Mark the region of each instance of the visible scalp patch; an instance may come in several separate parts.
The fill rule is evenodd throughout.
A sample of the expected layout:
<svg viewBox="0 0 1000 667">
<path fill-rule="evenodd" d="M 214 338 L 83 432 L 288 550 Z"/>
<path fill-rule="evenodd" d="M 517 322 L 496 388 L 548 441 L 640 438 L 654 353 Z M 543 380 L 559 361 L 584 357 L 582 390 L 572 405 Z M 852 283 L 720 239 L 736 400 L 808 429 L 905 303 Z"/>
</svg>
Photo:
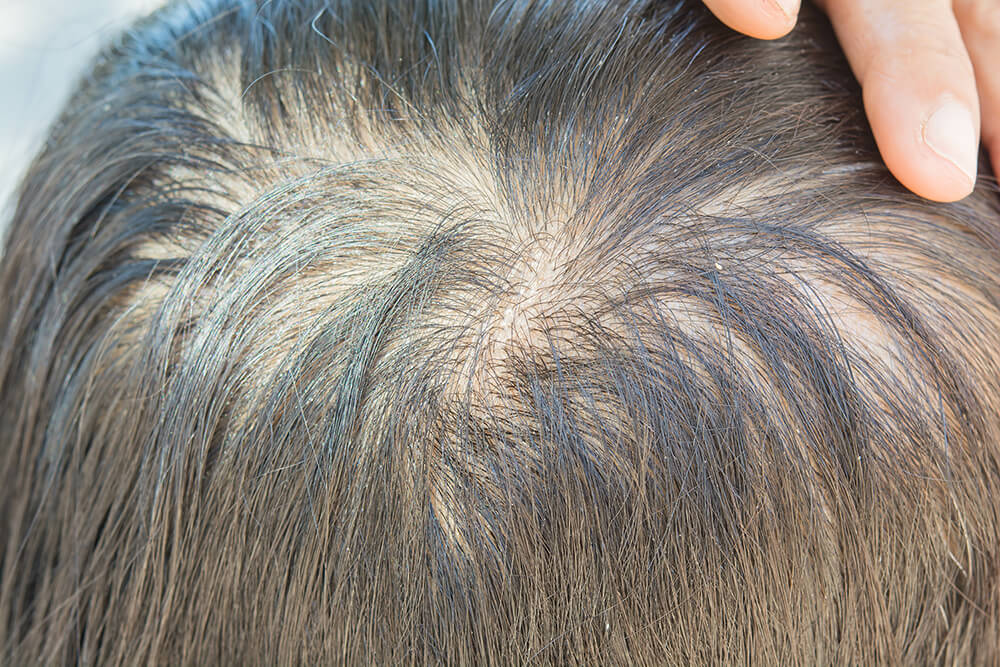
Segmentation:
<svg viewBox="0 0 1000 667">
<path fill-rule="evenodd" d="M 950 207 L 908 199 L 881 168 L 852 80 L 825 18 L 806 3 L 796 32 L 774 43 L 737 39 L 698 2 L 481 2 L 477 0 L 208 0 L 176 4 L 126 35 L 88 77 L 25 183 L 0 273 L 0 443 L 0 534 L 10 534 L 0 568 L 0 662 L 79 663 L 813 664 L 994 664 L 997 650 L 1000 400 L 1000 244 L 997 199 L 985 189 Z"/>
</svg>

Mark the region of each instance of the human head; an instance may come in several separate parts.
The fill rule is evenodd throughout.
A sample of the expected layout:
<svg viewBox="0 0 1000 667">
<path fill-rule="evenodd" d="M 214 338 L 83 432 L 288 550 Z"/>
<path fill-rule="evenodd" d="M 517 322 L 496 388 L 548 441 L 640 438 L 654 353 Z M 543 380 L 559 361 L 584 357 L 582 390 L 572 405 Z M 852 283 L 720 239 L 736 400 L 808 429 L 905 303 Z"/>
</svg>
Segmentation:
<svg viewBox="0 0 1000 667">
<path fill-rule="evenodd" d="M 782 43 L 756 43 L 731 35 L 694 2 L 238 1 L 168 6 L 104 52 L 70 103 L 24 181 L 0 273 L 1 533 L 8 535 L 0 573 L 0 647 L 12 662 L 756 662 L 989 661 L 997 647 L 998 565 L 1000 238 L 993 192 L 945 207 L 903 193 L 880 164 L 859 110 L 857 91 L 824 22 L 806 10 L 800 32 Z"/>
</svg>

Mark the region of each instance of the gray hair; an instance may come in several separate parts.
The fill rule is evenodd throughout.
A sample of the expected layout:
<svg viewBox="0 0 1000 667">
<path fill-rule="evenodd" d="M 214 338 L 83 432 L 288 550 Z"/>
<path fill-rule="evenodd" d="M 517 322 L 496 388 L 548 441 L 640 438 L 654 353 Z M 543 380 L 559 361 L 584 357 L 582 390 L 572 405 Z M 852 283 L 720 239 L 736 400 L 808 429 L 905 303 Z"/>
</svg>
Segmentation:
<svg viewBox="0 0 1000 667">
<path fill-rule="evenodd" d="M 768 44 L 731 35 L 695 1 L 208 0 L 164 8 L 110 45 L 81 84 L 23 182 L 0 273 L 0 654 L 3 663 L 218 663 L 985 664 L 1000 660 L 1000 225 L 994 185 L 955 205 L 930 204 L 905 193 L 879 164 L 853 81 L 824 19 L 807 7 L 793 36 Z"/>
</svg>

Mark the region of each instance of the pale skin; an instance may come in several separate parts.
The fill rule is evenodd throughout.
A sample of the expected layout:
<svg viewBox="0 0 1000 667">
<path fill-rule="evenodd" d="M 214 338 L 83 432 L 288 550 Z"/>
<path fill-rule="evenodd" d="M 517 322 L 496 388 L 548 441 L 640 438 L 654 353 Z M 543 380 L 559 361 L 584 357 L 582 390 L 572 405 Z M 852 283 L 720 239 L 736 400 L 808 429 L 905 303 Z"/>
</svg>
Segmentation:
<svg viewBox="0 0 1000 667">
<path fill-rule="evenodd" d="M 878 147 L 889 169 L 903 185 L 926 199 L 947 202 L 961 200 L 973 190 L 980 137 L 991 156 L 994 172 L 1000 174 L 1000 0 L 813 0 L 828 14 L 849 62 L 862 87 L 864 104 Z M 710 10 L 727 25 L 750 36 L 763 39 L 779 39 L 794 28 L 801 0 L 703 0 Z"/>
</svg>

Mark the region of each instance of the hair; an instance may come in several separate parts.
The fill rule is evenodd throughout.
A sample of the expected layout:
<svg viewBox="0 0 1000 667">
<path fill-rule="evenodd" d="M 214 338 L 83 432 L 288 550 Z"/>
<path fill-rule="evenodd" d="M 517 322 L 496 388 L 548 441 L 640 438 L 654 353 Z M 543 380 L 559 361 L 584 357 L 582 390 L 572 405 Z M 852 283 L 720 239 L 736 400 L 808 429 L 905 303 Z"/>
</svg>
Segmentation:
<svg viewBox="0 0 1000 667">
<path fill-rule="evenodd" d="M 766 44 L 729 33 L 696 2 L 651 0 L 210 0 L 165 7 L 110 45 L 80 84 L 21 186 L 0 272 L 0 658 L 10 664 L 224 663 L 985 664 L 1000 660 L 1000 212 L 991 184 L 957 205 L 931 204 L 906 193 L 883 168 L 860 110 L 860 95 L 824 18 L 807 5 L 792 37 Z"/>
</svg>

